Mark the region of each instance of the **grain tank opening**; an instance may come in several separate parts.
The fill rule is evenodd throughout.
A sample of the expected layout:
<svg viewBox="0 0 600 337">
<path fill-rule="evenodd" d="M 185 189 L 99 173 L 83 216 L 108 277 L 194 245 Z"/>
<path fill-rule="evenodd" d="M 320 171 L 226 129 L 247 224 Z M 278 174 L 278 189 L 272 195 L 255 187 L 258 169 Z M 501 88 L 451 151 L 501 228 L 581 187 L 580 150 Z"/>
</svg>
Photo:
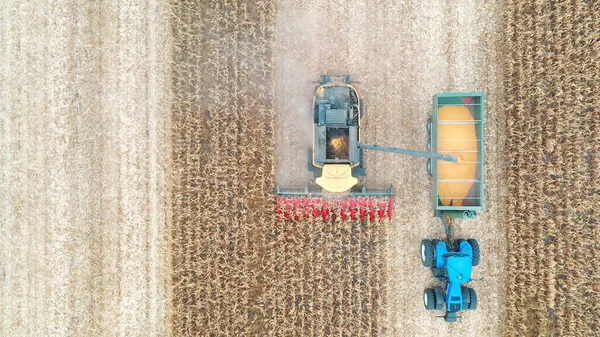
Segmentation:
<svg viewBox="0 0 600 337">
<path fill-rule="evenodd" d="M 327 128 L 326 137 L 326 160 L 349 160 L 349 128 Z"/>
</svg>

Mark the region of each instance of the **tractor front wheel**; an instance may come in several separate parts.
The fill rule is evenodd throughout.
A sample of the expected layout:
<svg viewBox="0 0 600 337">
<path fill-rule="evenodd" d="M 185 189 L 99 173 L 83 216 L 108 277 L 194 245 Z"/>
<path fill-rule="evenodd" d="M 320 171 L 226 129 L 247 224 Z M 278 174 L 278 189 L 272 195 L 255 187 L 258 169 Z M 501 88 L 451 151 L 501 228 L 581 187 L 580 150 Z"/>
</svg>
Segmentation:
<svg viewBox="0 0 600 337">
<path fill-rule="evenodd" d="M 422 262 L 425 267 L 431 267 L 434 265 L 435 253 L 435 248 L 431 240 L 426 239 L 421 241 L 421 258 Z"/>
<path fill-rule="evenodd" d="M 472 266 L 476 266 L 479 264 L 480 260 L 480 250 L 478 242 L 476 239 L 467 239 L 468 243 L 471 245 L 472 249 L 473 256 L 472 257 Z"/>
<path fill-rule="evenodd" d="M 433 288 L 429 288 L 424 290 L 423 298 L 424 304 L 426 310 L 435 310 L 436 308 L 435 290 Z"/>
</svg>

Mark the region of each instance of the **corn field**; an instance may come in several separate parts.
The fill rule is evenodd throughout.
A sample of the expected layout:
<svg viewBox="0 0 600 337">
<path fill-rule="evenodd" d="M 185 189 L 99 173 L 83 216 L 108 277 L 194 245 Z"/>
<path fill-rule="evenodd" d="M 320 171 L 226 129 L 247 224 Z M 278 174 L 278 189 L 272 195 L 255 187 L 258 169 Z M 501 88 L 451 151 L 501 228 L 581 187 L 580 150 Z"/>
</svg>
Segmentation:
<svg viewBox="0 0 600 337">
<path fill-rule="evenodd" d="M 349 335 L 376 335 L 382 328 L 386 281 L 383 267 L 385 228 L 366 223 L 276 221 L 274 198 L 274 129 L 273 58 L 272 54 L 274 9 L 272 3 L 223 4 L 217 2 L 204 6 L 182 3 L 173 7 L 174 64 L 172 129 L 173 133 L 173 225 L 173 335 L 280 336 L 330 335 L 343 333 Z"/>
<path fill-rule="evenodd" d="M 0 297 L 0 336 L 599 336 L 600 321 L 600 159 L 600 3 L 592 0 L 487 2 L 420 0 L 347 1 L 343 0 L 151 1 L 7 1 L 0 9 Z M 455 237 L 479 239 L 483 253 L 471 285 L 479 293 L 479 309 L 462 313 L 459 322 L 450 325 L 422 307 L 423 288 L 440 285 L 420 263 L 419 240 L 443 238 L 443 227 L 431 214 L 431 183 L 422 160 L 383 153 L 365 153 L 368 186 L 395 186 L 396 206 L 392 221 L 288 220 L 275 218 L 275 186 L 301 184 L 313 177 L 306 169 L 306 152 L 313 129 L 306 117 L 318 75 L 327 73 L 354 74 L 368 110 L 361 128 L 364 142 L 422 150 L 426 148 L 425 122 L 431 111 L 431 96 L 442 91 L 486 91 L 485 138 L 486 210 L 473 220 L 457 223 Z"/>
<path fill-rule="evenodd" d="M 513 1 L 508 4 L 505 27 L 507 107 L 507 181 L 509 185 L 508 230 L 507 292 L 506 336 L 597 336 L 600 324 L 600 275 L 598 267 L 600 263 L 600 229 L 598 220 L 600 200 L 600 92 L 600 5 L 590 1 L 532 2 Z"/>
<path fill-rule="evenodd" d="M 229 4 L 215 2 L 210 5 L 182 2 L 173 5 L 173 101 L 172 112 L 173 194 L 172 202 L 173 302 L 172 335 L 254 335 L 262 315 L 258 296 L 265 280 L 261 271 L 264 257 L 263 246 L 267 239 L 267 230 L 273 223 L 269 215 L 272 201 L 273 169 L 273 116 L 271 80 L 272 66 L 270 51 L 272 40 L 271 22 L 274 10 L 271 3 Z"/>
</svg>

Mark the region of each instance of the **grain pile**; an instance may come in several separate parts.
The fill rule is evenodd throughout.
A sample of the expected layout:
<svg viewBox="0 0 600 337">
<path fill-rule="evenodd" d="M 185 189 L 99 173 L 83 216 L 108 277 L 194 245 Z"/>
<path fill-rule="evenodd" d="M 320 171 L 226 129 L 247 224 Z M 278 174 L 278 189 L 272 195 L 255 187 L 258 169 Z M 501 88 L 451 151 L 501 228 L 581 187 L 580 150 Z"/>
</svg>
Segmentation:
<svg viewBox="0 0 600 337">
<path fill-rule="evenodd" d="M 506 35 L 507 62 L 506 83 L 508 95 L 507 148 L 508 180 L 510 184 L 508 216 L 506 220 L 508 227 L 508 280 L 506 334 L 510 336 L 596 336 L 600 325 L 600 271 L 599 218 L 600 192 L 600 91 L 600 4 L 592 1 L 530 2 L 512 1 L 508 4 Z"/>
</svg>

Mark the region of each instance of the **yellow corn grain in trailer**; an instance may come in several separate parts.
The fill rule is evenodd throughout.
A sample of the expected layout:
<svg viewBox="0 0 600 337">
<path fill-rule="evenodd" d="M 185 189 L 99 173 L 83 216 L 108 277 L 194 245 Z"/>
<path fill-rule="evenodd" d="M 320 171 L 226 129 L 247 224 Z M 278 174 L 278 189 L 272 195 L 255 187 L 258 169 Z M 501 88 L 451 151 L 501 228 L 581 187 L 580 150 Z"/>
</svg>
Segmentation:
<svg viewBox="0 0 600 337">
<path fill-rule="evenodd" d="M 457 123 L 441 124 L 438 127 L 438 151 L 459 157 L 459 162 L 438 162 L 438 192 L 439 198 L 443 206 L 462 206 L 465 199 L 468 195 L 476 178 L 477 165 L 477 139 L 475 127 L 473 123 L 473 117 L 469 109 L 465 106 L 444 106 L 439 108 L 438 113 L 438 122 L 455 122 Z"/>
<path fill-rule="evenodd" d="M 483 163 L 484 153 L 483 144 L 484 126 L 483 122 L 484 112 L 484 93 L 444 93 L 434 96 L 434 113 L 428 123 L 429 137 L 429 148 L 433 152 L 459 157 L 457 162 L 434 160 L 428 163 L 429 173 L 433 176 L 434 200 L 434 207 L 436 216 L 469 217 L 475 216 L 476 212 L 484 209 L 484 194 Z"/>
</svg>

